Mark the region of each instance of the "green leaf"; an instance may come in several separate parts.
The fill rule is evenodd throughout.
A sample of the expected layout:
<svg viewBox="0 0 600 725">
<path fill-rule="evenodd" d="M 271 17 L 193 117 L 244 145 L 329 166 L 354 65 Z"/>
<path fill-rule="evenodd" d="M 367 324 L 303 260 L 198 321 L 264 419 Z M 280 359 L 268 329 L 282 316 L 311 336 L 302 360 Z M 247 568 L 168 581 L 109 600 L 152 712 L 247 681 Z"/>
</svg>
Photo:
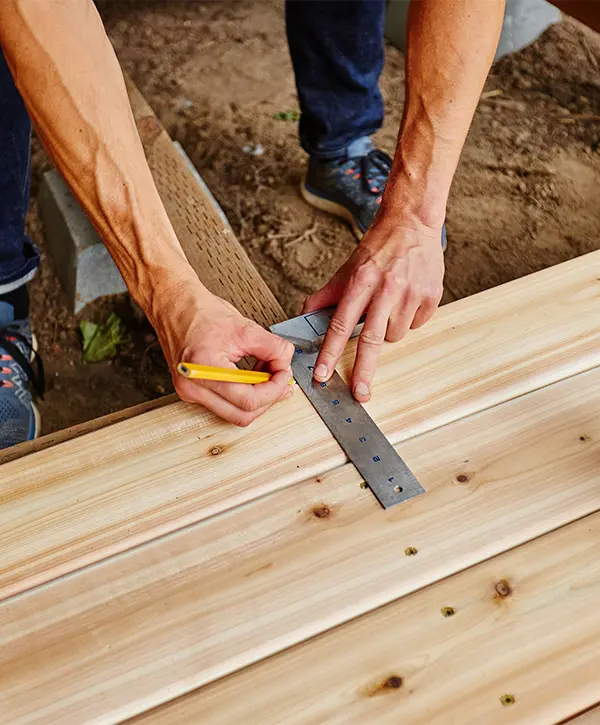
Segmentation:
<svg viewBox="0 0 600 725">
<path fill-rule="evenodd" d="M 83 320 L 80 324 L 80 329 L 82 334 L 84 351 L 87 349 L 99 326 L 92 322 L 87 320 Z"/>
<path fill-rule="evenodd" d="M 299 111 L 295 110 L 289 110 L 285 111 L 279 111 L 272 115 L 275 120 L 290 121 L 298 121 L 300 117 Z"/>
<path fill-rule="evenodd" d="M 83 340 L 83 349 L 84 353 L 83 358 L 86 363 L 98 362 L 116 356 L 118 345 L 128 341 L 125 325 L 119 317 L 115 314 L 111 313 L 106 322 L 100 325 L 85 320 L 80 323 L 80 328 Z"/>
</svg>

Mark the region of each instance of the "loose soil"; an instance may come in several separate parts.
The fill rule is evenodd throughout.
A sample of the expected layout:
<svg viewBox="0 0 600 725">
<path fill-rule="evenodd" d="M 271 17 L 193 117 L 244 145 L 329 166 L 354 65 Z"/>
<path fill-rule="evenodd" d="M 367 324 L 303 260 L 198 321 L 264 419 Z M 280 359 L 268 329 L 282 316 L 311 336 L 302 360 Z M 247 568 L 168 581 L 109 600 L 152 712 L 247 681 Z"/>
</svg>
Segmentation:
<svg viewBox="0 0 600 725">
<path fill-rule="evenodd" d="M 243 246 L 289 315 L 297 314 L 304 298 L 325 283 L 356 246 L 347 226 L 305 205 L 297 189 L 307 159 L 297 142 L 295 122 L 273 118 L 279 112 L 297 109 L 294 81 L 285 40 L 282 4 L 273 0 L 225 0 L 217 2 L 98 3 L 117 55 L 175 140 L 180 142 L 222 206 Z M 547 30 L 532 46 L 497 63 L 490 74 L 462 158 L 448 205 L 448 242 L 445 302 L 456 299 L 600 248 L 600 213 L 596 197 L 600 181 L 600 37 L 573 21 L 568 20 Z M 41 408 L 46 433 L 171 392 L 171 382 L 150 326 L 136 315 L 126 299 L 106 300 L 89 306 L 78 318 L 69 313 L 50 259 L 44 256 L 41 272 L 31 286 L 34 324 L 47 369 L 48 391 Z M 82 317 L 102 321 L 112 309 L 124 316 L 132 336 L 114 360 L 94 365 L 83 365 L 77 324 Z M 392 153 L 403 105 L 404 60 L 401 52 L 389 46 L 381 84 L 386 102 L 386 121 L 376 140 L 383 149 Z M 35 203 L 42 171 L 49 167 L 45 155 L 34 140 L 32 200 L 28 223 L 31 236 L 45 249 Z M 265 153 L 255 156 L 246 151 L 260 145 Z"/>
</svg>

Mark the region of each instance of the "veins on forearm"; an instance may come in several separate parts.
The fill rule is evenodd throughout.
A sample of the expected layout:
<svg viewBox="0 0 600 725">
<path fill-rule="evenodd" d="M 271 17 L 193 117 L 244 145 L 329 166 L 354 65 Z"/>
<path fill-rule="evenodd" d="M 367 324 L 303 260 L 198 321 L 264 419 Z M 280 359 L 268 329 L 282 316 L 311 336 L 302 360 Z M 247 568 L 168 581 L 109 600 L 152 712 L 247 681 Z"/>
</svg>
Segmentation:
<svg viewBox="0 0 600 725">
<path fill-rule="evenodd" d="M 111 238 L 115 241 L 109 245 L 109 250 L 129 284 L 138 286 L 140 282 L 138 271 L 141 264 L 148 268 L 151 262 L 147 257 L 143 243 L 144 233 L 141 227 L 141 210 L 136 197 L 134 184 L 123 175 L 122 170 L 101 143 L 96 147 L 93 157 L 93 181 L 92 188 L 96 198 L 95 207 L 101 219 L 101 223 L 105 230 L 105 238 Z"/>
</svg>

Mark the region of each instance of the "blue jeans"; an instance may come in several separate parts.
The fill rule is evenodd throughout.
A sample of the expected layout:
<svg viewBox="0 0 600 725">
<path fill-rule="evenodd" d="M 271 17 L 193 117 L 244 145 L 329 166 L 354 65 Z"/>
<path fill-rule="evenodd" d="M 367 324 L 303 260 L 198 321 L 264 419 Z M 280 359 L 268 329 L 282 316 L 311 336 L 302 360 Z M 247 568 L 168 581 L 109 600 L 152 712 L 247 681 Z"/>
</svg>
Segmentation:
<svg viewBox="0 0 600 725">
<path fill-rule="evenodd" d="M 380 128 L 383 122 L 384 106 L 378 83 L 384 60 L 384 28 L 385 0 L 286 0 L 286 21 L 288 41 L 295 74 L 299 100 L 302 114 L 299 127 L 301 144 L 308 153 L 317 158 L 328 159 L 344 157 L 350 144 L 358 139 L 369 136 Z"/>
<path fill-rule="evenodd" d="M 25 217 L 29 200 L 30 170 L 30 144 L 31 124 L 22 99 L 16 88 L 1 51 L 0 52 L 0 294 L 6 293 L 22 285 L 34 275 L 39 263 L 39 252 L 33 243 L 25 234 Z"/>
</svg>

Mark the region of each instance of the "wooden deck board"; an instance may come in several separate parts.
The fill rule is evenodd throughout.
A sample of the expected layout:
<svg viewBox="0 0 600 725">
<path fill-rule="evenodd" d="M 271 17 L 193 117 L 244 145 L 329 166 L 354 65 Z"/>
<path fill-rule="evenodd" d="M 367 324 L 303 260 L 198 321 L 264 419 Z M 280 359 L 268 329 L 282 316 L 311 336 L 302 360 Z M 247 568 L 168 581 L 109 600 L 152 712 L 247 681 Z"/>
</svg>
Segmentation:
<svg viewBox="0 0 600 725">
<path fill-rule="evenodd" d="M 265 494 L 337 468 L 346 458 L 301 392 L 291 400 L 274 408 L 248 429 L 235 429 L 203 409 L 178 402 L 0 466 L 0 551 L 0 599 Z M 384 346 L 374 396 L 367 409 L 394 444 L 590 368 L 600 363 L 600 252 L 444 307 L 426 327 L 412 333 L 404 343 Z M 347 376 L 355 348 L 350 344 L 340 368 Z"/>
<path fill-rule="evenodd" d="M 82 725 L 122 722 L 132 716 L 139 725 L 258 723 L 262 725 L 393 724 L 414 725 L 505 725 L 600 724 L 600 709 L 573 716 L 600 701 L 600 567 L 597 556 L 600 510 L 600 331 L 600 256 L 598 252 L 449 306 L 401 345 L 385 346 L 370 412 L 425 485 L 428 495 L 383 513 L 301 394 L 246 431 L 230 428 L 202 409 L 167 400 L 126 411 L 0 454 L 0 600 L 0 688 L 0 723 Z M 209 288 L 264 325 L 283 319 L 283 311 L 203 192 L 135 86 L 127 80 L 135 118 L 157 186 L 189 261 Z M 351 345 L 340 368 L 347 377 L 354 354 Z M 494 586 L 505 579 L 512 593 L 499 598 Z M 500 695 L 514 693 L 515 705 L 502 707 Z M 441 617 L 442 606 L 455 606 L 454 617 Z"/>
<path fill-rule="evenodd" d="M 15 723 L 115 723 L 169 700 L 524 542 L 600 508 L 600 417 L 600 370 L 593 370 L 405 442 L 402 449 L 429 494 L 384 512 L 360 486 L 357 472 L 348 464 L 320 478 L 301 483 L 7 601 L 0 608 L 0 680 Z M 404 555 L 409 545 L 419 549 L 416 557 Z"/>
<path fill-rule="evenodd" d="M 12 447 L 0 450 L 0 465 L 18 459 L 35 452 L 40 451 L 96 431 L 122 421 L 130 419 L 149 411 L 179 402 L 177 394 L 170 394 L 132 406 L 122 410 L 51 433 L 42 436 L 34 440 L 18 444 Z"/>
<path fill-rule="evenodd" d="M 135 720 L 140 725 L 244 724 L 255 725 L 363 725 L 368 722 L 383 725 L 446 725 L 453 723 L 464 725 L 554 725 L 573 712 L 578 712 L 600 699 L 600 560 L 598 553 L 600 514 L 596 514 L 482 564 L 246 670 Z M 442 609 L 452 606 L 455 616 L 443 617 Z M 501 697 L 514 697 L 514 703 L 502 705 Z M 585 716 L 593 722 L 598 722 L 596 714 Z"/>
</svg>

